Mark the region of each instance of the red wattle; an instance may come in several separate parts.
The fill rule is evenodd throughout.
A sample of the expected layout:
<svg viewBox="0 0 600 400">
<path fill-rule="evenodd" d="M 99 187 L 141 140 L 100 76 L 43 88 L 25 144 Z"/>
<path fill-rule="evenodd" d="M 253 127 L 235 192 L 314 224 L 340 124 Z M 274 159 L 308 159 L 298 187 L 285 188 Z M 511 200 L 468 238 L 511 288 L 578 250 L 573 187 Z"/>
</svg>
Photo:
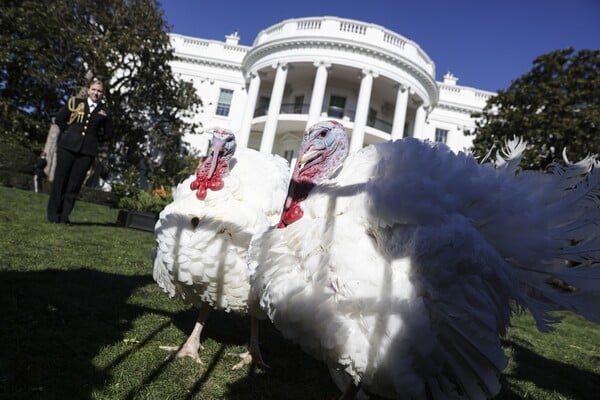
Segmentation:
<svg viewBox="0 0 600 400">
<path fill-rule="evenodd" d="M 203 186 L 199 188 L 196 193 L 196 197 L 201 200 L 205 199 L 207 194 L 207 190 L 205 186 Z"/>
<path fill-rule="evenodd" d="M 288 210 L 284 211 L 282 218 L 282 221 L 285 226 L 289 225 L 298 220 L 303 216 L 303 210 L 297 204 L 293 204 Z"/>
<path fill-rule="evenodd" d="M 220 179 L 213 179 L 215 180 L 210 180 L 207 185 L 209 189 L 214 190 L 219 190 L 223 188 L 224 184 L 222 180 Z"/>
</svg>

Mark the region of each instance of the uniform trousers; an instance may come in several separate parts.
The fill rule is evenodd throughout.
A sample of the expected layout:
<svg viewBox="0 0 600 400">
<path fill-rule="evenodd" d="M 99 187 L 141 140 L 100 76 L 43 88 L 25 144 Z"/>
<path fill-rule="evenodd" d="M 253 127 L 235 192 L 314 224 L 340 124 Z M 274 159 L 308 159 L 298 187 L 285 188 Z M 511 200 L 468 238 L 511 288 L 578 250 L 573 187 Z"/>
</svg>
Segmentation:
<svg viewBox="0 0 600 400">
<path fill-rule="evenodd" d="M 59 147 L 57 150 L 57 161 L 52 189 L 48 205 L 47 214 L 49 222 L 60 223 L 69 223 L 69 216 L 74 206 L 77 197 L 85 179 L 87 172 L 91 166 L 94 156 L 74 152 Z"/>
</svg>

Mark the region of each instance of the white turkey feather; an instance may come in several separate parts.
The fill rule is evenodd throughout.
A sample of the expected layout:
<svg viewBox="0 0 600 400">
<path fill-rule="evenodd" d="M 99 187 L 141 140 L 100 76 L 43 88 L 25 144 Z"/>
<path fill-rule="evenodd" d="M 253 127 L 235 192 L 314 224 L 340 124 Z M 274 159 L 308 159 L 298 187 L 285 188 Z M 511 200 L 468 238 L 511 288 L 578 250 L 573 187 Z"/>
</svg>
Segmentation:
<svg viewBox="0 0 600 400">
<path fill-rule="evenodd" d="M 568 309 L 598 323 L 599 275 L 599 168 L 595 157 L 546 173 L 519 170 L 518 163 L 526 144 L 518 139 L 509 143 L 503 163 L 481 164 L 464 153 L 455 154 L 446 147 L 408 138 L 394 142 L 369 146 L 349 156 L 335 177 L 316 186 L 302 203 L 303 217 L 281 229 L 269 230 L 254 237 L 249 252 L 251 267 L 251 303 L 260 306 L 283 335 L 332 368 L 337 382 L 341 370 L 364 390 L 387 398 L 482 399 L 492 397 L 500 391 L 499 376 L 508 361 L 500 342 L 516 306 L 530 308 L 541 330 L 560 320 L 547 312 Z M 576 287 L 576 292 L 568 293 L 546 282 L 552 276 Z M 574 269 L 573 262 L 583 263 Z"/>
<path fill-rule="evenodd" d="M 173 194 L 173 201 L 161 213 L 155 228 L 156 247 L 153 253 L 154 266 L 152 275 L 160 287 L 172 297 L 177 297 L 196 305 L 205 302 L 218 309 L 246 312 L 249 286 L 247 272 L 247 248 L 252 235 L 266 229 L 277 221 L 285 196 L 289 174 L 287 162 L 279 156 L 267 155 L 248 149 L 238 149 L 230 162 L 230 173 L 224 180 L 224 189 L 209 192 L 204 200 L 197 199 L 195 192 L 190 189 L 190 184 L 197 176 L 191 176 L 177 186 Z"/>
<path fill-rule="evenodd" d="M 155 227 L 156 246 L 152 253 L 154 279 L 168 295 L 193 304 L 199 308 L 193 330 L 183 344 L 178 346 L 159 346 L 177 358 L 189 357 L 200 364 L 201 337 L 203 329 L 213 309 L 248 313 L 249 277 L 247 265 L 247 250 L 252 236 L 266 229 L 276 222 L 285 197 L 289 170 L 287 163 L 283 158 L 247 149 L 238 150 L 234 132 L 227 129 L 213 128 L 210 154 L 197 168 L 195 173 L 174 189 L 173 200 L 161 213 Z M 240 354 L 241 361 L 232 368 L 237 369 L 251 363 L 266 368 L 260 351 L 257 317 L 250 316 L 250 337 L 248 352 Z"/>
</svg>

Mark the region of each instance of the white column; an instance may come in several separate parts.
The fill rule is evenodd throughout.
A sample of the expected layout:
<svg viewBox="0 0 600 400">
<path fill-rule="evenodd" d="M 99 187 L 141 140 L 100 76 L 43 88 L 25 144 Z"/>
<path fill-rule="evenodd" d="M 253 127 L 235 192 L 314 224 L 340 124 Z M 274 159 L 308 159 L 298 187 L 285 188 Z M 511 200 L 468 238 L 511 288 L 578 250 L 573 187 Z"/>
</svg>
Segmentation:
<svg viewBox="0 0 600 400">
<path fill-rule="evenodd" d="M 369 108 L 373 80 L 377 75 L 372 71 L 362 70 L 362 76 L 357 103 L 357 107 L 349 150 L 350 151 L 356 151 L 362 148 L 364 139 L 365 131 Z"/>
<path fill-rule="evenodd" d="M 328 70 L 331 65 L 324 62 L 319 62 L 314 64 L 317 68 L 310 104 L 306 128 L 308 128 L 315 124 L 319 121 L 320 114 L 322 109 L 326 86 L 326 83 L 328 75 Z"/>
<path fill-rule="evenodd" d="M 251 77 L 250 84 L 248 89 L 246 105 L 244 114 L 237 140 L 238 146 L 246 148 L 248 144 L 251 128 L 252 119 L 253 119 L 260 86 L 260 77 L 258 73 L 251 73 L 250 76 Z"/>
<path fill-rule="evenodd" d="M 392 128 L 391 135 L 391 139 L 394 140 L 399 139 L 403 137 L 408 102 L 409 88 L 399 83 L 398 88 Z"/>
<path fill-rule="evenodd" d="M 425 137 L 423 130 L 425 125 L 426 111 L 423 103 L 417 107 L 415 116 L 415 120 L 413 132 L 413 136 L 416 138 L 424 139 Z"/>
<path fill-rule="evenodd" d="M 273 147 L 279 114 L 281 107 L 287 74 L 287 64 L 283 63 L 279 63 L 273 67 L 276 68 L 276 74 L 271 95 L 268 111 L 260 147 L 260 152 L 271 154 Z"/>
</svg>

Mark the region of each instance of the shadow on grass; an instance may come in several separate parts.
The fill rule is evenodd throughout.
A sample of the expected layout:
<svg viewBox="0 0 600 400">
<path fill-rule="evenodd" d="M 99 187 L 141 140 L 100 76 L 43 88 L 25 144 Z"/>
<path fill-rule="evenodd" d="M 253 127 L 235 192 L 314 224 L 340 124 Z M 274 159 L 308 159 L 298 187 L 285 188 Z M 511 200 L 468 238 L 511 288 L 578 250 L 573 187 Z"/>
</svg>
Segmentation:
<svg viewBox="0 0 600 400">
<path fill-rule="evenodd" d="M 266 399 L 283 400 L 337 399 L 340 393 L 330 378 L 328 370 L 324 363 L 318 361 L 309 356 L 293 343 L 285 339 L 281 335 L 268 320 L 262 320 L 260 324 L 259 338 L 263 360 L 270 367 L 262 371 L 253 364 L 245 367 L 246 376 L 229 385 L 225 399 L 248 400 Z M 202 342 L 210 338 L 221 345 L 212 359 L 203 359 L 206 363 L 206 368 L 191 389 L 186 399 L 201 398 L 203 385 L 209 380 L 216 364 L 224 363 L 231 369 L 240 359 L 232 355 L 226 354 L 225 347 L 230 346 L 238 346 L 247 347 L 250 334 L 250 317 L 234 313 L 229 313 L 213 310 L 202 333 Z M 188 311 L 175 314 L 173 318 L 173 324 L 187 335 L 191 332 L 197 313 L 195 308 Z"/>
<path fill-rule="evenodd" d="M 125 228 L 117 222 L 107 222 L 103 223 L 99 222 L 87 222 L 71 221 L 70 227 L 85 226 L 91 226 L 106 227 L 121 228 Z"/>
<path fill-rule="evenodd" d="M 510 390 L 507 379 L 511 378 L 528 381 L 545 390 L 556 393 L 555 398 L 566 398 L 578 400 L 588 400 L 597 399 L 600 392 L 600 375 L 554 360 L 543 357 L 513 340 L 503 340 L 503 346 L 512 348 L 512 358 L 516 365 L 515 369 L 504 374 L 502 379 L 503 389 L 497 399 L 502 400 L 514 400 L 524 398 Z"/>
<path fill-rule="evenodd" d="M 2 322 L 0 326 L 0 399 L 90 399 L 93 391 L 104 387 L 111 379 L 112 367 L 128 357 L 128 353 L 121 354 L 107 367 L 101 368 L 94 365 L 94 359 L 104 347 L 122 341 L 126 332 L 131 330 L 133 321 L 148 312 L 147 308 L 128 304 L 128 300 L 136 289 L 154 283 L 150 276 L 127 276 L 105 273 L 87 269 L 76 269 L 71 271 L 49 270 L 38 272 L 0 272 L 0 318 Z M 317 388 L 314 399 L 330 399 L 336 396 L 337 390 L 330 380 L 326 367 L 302 352 L 295 346 L 283 339 L 268 321 L 262 321 L 260 336 L 264 358 L 271 368 L 261 373 L 252 367 L 246 367 L 247 375 L 232 385 L 226 399 L 311 399 L 304 391 L 305 387 Z M 214 366 L 223 363 L 231 367 L 240 360 L 236 357 L 225 354 L 227 346 L 247 346 L 251 322 L 248 317 L 214 310 L 203 334 L 203 340 L 210 338 L 220 344 L 219 351 L 210 359 L 205 360 L 207 368 L 196 378 L 188 398 L 200 398 L 205 383 L 212 378 Z M 197 311 L 190 309 L 171 315 L 171 322 L 188 335 L 193 325 Z M 168 361 L 150 366 L 151 372 L 142 385 L 150 384 L 164 372 Z M 136 398 L 135 389 L 126 398 Z M 147 340 L 154 339 L 150 331 Z"/>
<path fill-rule="evenodd" d="M 124 333 L 131 329 L 131 323 L 149 310 L 142 307 L 128 304 L 127 300 L 137 288 L 154 283 L 150 276 L 127 276 L 111 274 L 85 269 L 67 271 L 49 270 L 38 272 L 0 272 L 0 361 L 0 399 L 90 399 L 93 390 L 104 386 L 110 378 L 110 368 L 101 369 L 93 365 L 93 360 L 103 347 L 121 341 Z M 246 367 L 246 375 L 228 386 L 225 398 L 242 400 L 267 399 L 335 399 L 339 394 L 324 364 L 308 356 L 295 345 L 283 338 L 268 321 L 261 321 L 260 339 L 263 356 L 270 368 L 265 371 L 259 371 L 253 367 Z M 503 389 L 497 399 L 509 400 L 523 398 L 511 390 L 509 379 L 528 380 L 540 387 L 573 399 L 584 400 L 592 399 L 600 389 L 600 376 L 569 365 L 542 357 L 517 342 L 508 340 L 503 345 L 513 348 L 513 357 L 518 367 L 502 378 Z M 196 379 L 187 399 L 201 398 L 203 386 L 210 379 L 217 364 L 224 363 L 233 366 L 239 359 L 224 354 L 228 345 L 246 346 L 249 338 L 249 317 L 215 311 L 211 315 L 203 334 L 203 340 L 210 338 L 221 345 L 219 349 Z M 195 320 L 197 310 L 189 309 L 172 315 L 172 322 L 188 335 Z M 155 370 L 143 384 L 151 383 L 164 370 L 166 363 L 154 366 Z"/>
<path fill-rule="evenodd" d="M 329 372 L 324 364 L 306 355 L 299 347 L 284 339 L 269 321 L 260 321 L 260 340 L 263 357 L 270 368 L 263 373 L 258 373 L 254 367 L 247 368 L 247 375 L 229 386 L 226 398 L 242 400 L 268 399 L 307 400 L 337 399 L 340 393 L 329 377 Z M 514 379 L 531 382 L 541 388 L 557 394 L 556 398 L 562 397 L 578 400 L 591 400 L 597 398 L 596 394 L 600 392 L 600 376 L 567 364 L 541 356 L 530 349 L 508 339 L 503 341 L 503 346 L 512 348 L 512 357 L 517 366 L 514 370 L 504 373 L 501 378 L 502 390 L 494 400 L 515 400 L 522 399 L 523 395 L 513 390 L 509 380 Z M 195 399 L 202 391 L 202 386 L 208 379 L 212 370 L 211 365 L 221 360 L 225 356 L 222 352 L 225 344 L 243 346 L 247 344 L 249 335 L 249 318 L 235 314 L 215 311 L 211 315 L 202 336 L 202 341 L 210 338 L 223 345 L 189 394 L 188 399 Z M 174 316 L 174 324 L 185 333 L 190 331 L 197 315 L 194 309 L 187 312 L 179 313 Z M 239 360 L 232 357 L 231 366 Z M 311 388 L 310 392 L 305 391 L 307 387 Z"/>
<path fill-rule="evenodd" d="M 109 373 L 94 366 L 92 361 L 102 347 L 119 341 L 137 317 L 148 310 L 127 304 L 127 300 L 135 289 L 153 282 L 150 276 L 136 276 L 132 277 L 104 273 L 87 269 L 79 269 L 70 271 L 48 270 L 37 272 L 0 272 L 0 292 L 1 314 L 0 341 L 2 345 L 0 374 L 0 398 L 21 399 L 90 398 L 92 389 L 105 384 Z"/>
</svg>

